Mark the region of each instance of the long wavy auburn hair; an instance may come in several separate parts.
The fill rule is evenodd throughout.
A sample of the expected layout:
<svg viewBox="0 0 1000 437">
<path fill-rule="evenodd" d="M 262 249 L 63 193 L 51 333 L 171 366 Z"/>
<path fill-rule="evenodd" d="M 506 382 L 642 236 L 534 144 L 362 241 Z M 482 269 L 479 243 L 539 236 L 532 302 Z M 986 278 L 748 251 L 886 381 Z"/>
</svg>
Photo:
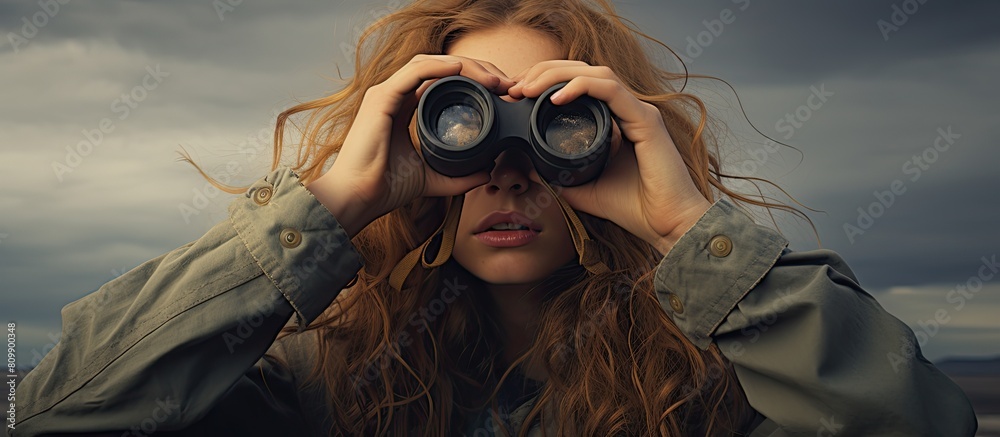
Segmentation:
<svg viewBox="0 0 1000 437">
<path fill-rule="evenodd" d="M 512 363 L 501 362 L 504 334 L 482 283 L 452 259 L 439 269 L 415 269 L 400 293 L 387 284 L 391 270 L 406 253 L 427 239 L 444 219 L 444 198 L 421 198 L 374 221 L 352 239 L 365 262 L 355 284 L 343 291 L 325 313 L 308 328 L 317 334 L 319 359 L 307 383 L 326 387 L 333 435 L 456 435 L 468 428 L 461 420 L 487 408 L 498 419 L 496 390 L 518 366 L 529 364 L 545 370 L 547 376 L 521 429 L 502 429 L 503 434 L 523 436 L 534 423 L 559 435 L 623 435 L 703 436 L 741 435 L 751 411 L 731 366 L 714 344 L 705 351 L 694 346 L 667 316 L 654 291 L 653 276 L 661 257 L 652 246 L 607 220 L 579 213 L 587 231 L 601 245 L 601 256 L 612 272 L 595 276 L 571 261 L 538 288 L 545 298 L 533 345 Z M 802 214 L 794 208 L 761 197 L 760 201 L 729 190 L 721 181 L 726 178 L 767 181 L 724 174 L 720 169 L 717 143 L 703 101 L 683 91 L 689 77 L 711 78 L 667 71 L 655 65 L 642 40 L 670 49 L 618 16 L 608 0 L 417 0 L 375 21 L 360 37 L 355 58 L 356 72 L 337 93 L 291 107 L 278 116 L 272 169 L 279 165 L 287 123 L 305 115 L 294 168 L 305 184 L 319 177 L 344 142 L 367 89 L 382 82 L 418 54 L 444 54 L 450 43 L 468 33 L 509 24 L 542 31 L 561 43 L 569 59 L 611 67 L 636 97 L 657 106 L 694 182 L 709 201 L 723 194 L 739 202 Z M 445 291 L 455 300 L 445 305 Z"/>
</svg>

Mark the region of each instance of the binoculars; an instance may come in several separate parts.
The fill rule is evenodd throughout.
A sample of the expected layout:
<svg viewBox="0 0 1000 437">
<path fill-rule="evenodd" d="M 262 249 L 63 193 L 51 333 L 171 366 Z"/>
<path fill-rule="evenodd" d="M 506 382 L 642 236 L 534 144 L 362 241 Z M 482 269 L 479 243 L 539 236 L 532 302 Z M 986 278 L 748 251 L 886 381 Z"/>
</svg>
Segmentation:
<svg viewBox="0 0 1000 437">
<path fill-rule="evenodd" d="M 418 104 L 417 131 L 422 155 L 429 166 L 437 172 L 450 177 L 460 177 L 491 169 L 498 155 L 508 148 L 519 148 L 529 156 L 539 176 L 552 185 L 569 186 L 581 185 L 597 178 L 606 166 L 610 153 L 612 125 L 610 110 L 604 102 L 586 95 L 561 105 L 554 105 L 548 97 L 565 86 L 565 82 L 552 86 L 535 99 L 526 98 L 515 102 L 504 101 L 477 82 L 463 76 L 450 76 L 438 80 L 425 91 Z"/>
</svg>

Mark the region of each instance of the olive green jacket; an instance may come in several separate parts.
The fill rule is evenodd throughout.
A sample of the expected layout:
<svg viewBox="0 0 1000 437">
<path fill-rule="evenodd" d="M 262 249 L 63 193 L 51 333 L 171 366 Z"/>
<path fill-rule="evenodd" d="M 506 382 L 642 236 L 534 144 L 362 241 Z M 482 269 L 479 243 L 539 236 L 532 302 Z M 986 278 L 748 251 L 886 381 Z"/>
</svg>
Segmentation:
<svg viewBox="0 0 1000 437">
<path fill-rule="evenodd" d="M 301 328 L 317 318 L 362 267 L 362 260 L 341 226 L 288 169 L 278 169 L 256 182 L 246 195 L 231 202 L 230 219 L 215 226 L 201 238 L 143 264 L 62 309 L 63 339 L 17 387 L 16 429 L 4 429 L 17 437 L 70 432 L 114 432 L 106 435 L 139 436 L 181 430 L 172 435 L 323 435 L 326 401 L 321 388 L 298 386 L 315 361 L 315 337 L 311 330 L 275 341 L 280 329 L 290 322 Z M 781 235 L 756 223 L 726 200 L 720 200 L 685 234 L 655 269 L 655 286 L 661 305 L 693 344 L 705 349 L 714 342 L 733 364 L 751 406 L 759 415 L 750 436 L 972 436 L 978 426 L 968 399 L 953 382 L 922 357 L 911 329 L 879 307 L 837 253 L 827 250 L 792 252 Z M 510 415 L 517 425 L 532 404 L 530 400 Z M 492 424 L 484 423 L 480 435 L 489 435 Z"/>
</svg>

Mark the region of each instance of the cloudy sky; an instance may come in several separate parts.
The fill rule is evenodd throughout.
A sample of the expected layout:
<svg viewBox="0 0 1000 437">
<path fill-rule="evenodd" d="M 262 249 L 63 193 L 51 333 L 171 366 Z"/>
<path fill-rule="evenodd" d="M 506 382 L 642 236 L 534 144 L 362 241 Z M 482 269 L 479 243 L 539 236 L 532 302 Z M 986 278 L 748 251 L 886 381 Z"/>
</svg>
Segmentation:
<svg viewBox="0 0 1000 437">
<path fill-rule="evenodd" d="M 1000 28 L 994 25 L 1000 4 L 983 0 L 952 2 L 940 0 L 817 2 L 734 0 L 675 2 L 617 1 L 621 14 L 683 55 L 692 72 L 720 77 L 735 86 L 751 124 L 744 119 L 732 91 L 714 81 L 693 82 L 688 89 L 709 100 L 712 115 L 727 124 L 722 153 L 731 171 L 774 179 L 805 205 L 823 212 L 811 213 L 823 245 L 844 255 L 865 286 L 884 306 L 913 327 L 931 331 L 923 350 L 929 358 L 1000 355 L 1000 280 L 989 268 L 1000 251 L 1000 195 L 997 190 L 1000 130 L 995 78 L 1000 71 Z M 346 76 L 354 69 L 345 50 L 372 19 L 399 6 L 399 0 L 270 3 L 261 0 L 137 1 L 105 2 L 78 0 L 65 4 L 0 0 L 0 172 L 5 182 L 0 201 L 0 320 L 18 322 L 20 363 L 31 364 L 59 338 L 60 309 L 136 265 L 197 238 L 225 217 L 230 197 L 206 191 L 203 179 L 175 157 L 182 146 L 209 168 L 225 173 L 226 164 L 237 166 L 230 176 L 234 183 L 247 183 L 264 175 L 274 114 L 296 102 L 331 93 L 338 66 Z M 799 251 L 817 247 L 810 227 L 779 214 L 777 222 Z M 772 147 L 753 127 L 802 151 Z M 943 310 L 948 319 L 938 330 L 926 322 Z"/>
</svg>

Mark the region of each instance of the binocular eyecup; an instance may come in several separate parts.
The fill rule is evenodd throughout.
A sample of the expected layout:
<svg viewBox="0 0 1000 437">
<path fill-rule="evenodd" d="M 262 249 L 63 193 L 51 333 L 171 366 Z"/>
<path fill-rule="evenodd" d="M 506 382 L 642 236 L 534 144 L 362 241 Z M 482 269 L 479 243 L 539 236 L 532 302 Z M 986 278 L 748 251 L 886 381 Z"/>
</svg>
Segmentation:
<svg viewBox="0 0 1000 437">
<path fill-rule="evenodd" d="M 460 177 L 491 169 L 500 153 L 509 148 L 519 148 L 529 156 L 539 176 L 552 185 L 573 186 L 584 184 L 597 178 L 606 166 L 610 153 L 612 125 L 610 111 L 605 103 L 589 96 L 582 96 L 562 105 L 554 105 L 548 97 L 565 86 L 565 82 L 552 86 L 535 99 L 526 98 L 515 102 L 504 101 L 477 82 L 464 76 L 450 76 L 436 81 L 423 94 L 418 104 L 417 131 L 423 156 L 431 168 L 445 176 Z"/>
</svg>

